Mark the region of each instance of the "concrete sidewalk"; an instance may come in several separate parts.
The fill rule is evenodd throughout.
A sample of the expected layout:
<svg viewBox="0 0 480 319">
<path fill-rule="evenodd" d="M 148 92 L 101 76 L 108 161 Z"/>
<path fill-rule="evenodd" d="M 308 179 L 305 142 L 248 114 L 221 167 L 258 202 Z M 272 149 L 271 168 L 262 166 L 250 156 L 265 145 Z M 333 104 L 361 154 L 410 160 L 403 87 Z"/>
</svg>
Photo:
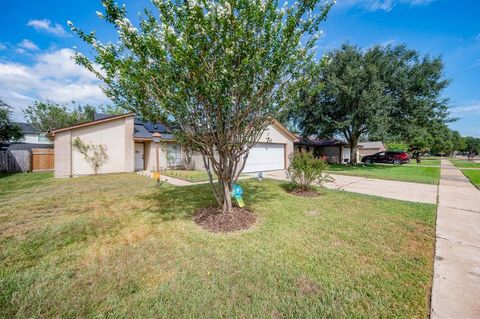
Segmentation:
<svg viewBox="0 0 480 319">
<path fill-rule="evenodd" d="M 423 203 L 436 204 L 437 200 L 437 185 L 424 184 L 398 181 L 374 179 L 355 176 L 339 175 L 330 174 L 335 180 L 334 182 L 326 183 L 325 187 L 332 189 L 342 190 L 394 199 Z M 288 180 L 285 171 L 264 172 L 264 177 L 280 180 Z"/>
<path fill-rule="evenodd" d="M 433 285 L 432 290 L 431 318 L 480 318 L 480 191 L 474 187 L 458 168 L 454 167 L 448 160 L 442 160 L 441 169 L 441 178 L 439 188 L 439 203 L 437 211 L 436 242 Z"/>
</svg>

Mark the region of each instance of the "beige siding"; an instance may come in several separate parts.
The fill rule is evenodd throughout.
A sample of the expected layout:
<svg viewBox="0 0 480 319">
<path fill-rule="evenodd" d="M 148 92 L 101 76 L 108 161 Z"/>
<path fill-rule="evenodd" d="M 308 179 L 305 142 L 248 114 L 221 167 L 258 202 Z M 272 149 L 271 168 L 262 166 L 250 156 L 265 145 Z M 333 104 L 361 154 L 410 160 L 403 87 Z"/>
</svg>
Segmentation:
<svg viewBox="0 0 480 319">
<path fill-rule="evenodd" d="M 156 144 L 150 141 L 146 141 L 145 144 L 145 167 L 147 171 L 155 171 L 156 169 Z M 167 163 L 166 148 L 167 143 L 171 143 L 169 142 L 161 142 L 159 145 L 159 165 L 160 169 L 163 169 L 167 168 Z"/>
<path fill-rule="evenodd" d="M 55 177 L 63 177 L 94 174 L 94 172 L 88 161 L 76 150 L 72 148 L 72 142 L 78 137 L 82 142 L 105 146 L 108 159 L 99 169 L 99 173 L 134 172 L 133 121 L 133 116 L 125 118 L 121 118 L 96 124 L 79 127 L 66 131 L 55 133 Z"/>
<path fill-rule="evenodd" d="M 134 130 L 134 118 L 132 115 L 131 117 L 127 117 L 123 120 L 125 121 L 124 128 L 124 134 L 125 148 L 124 152 L 125 164 L 125 171 L 128 172 L 133 172 L 134 170 L 134 142 L 133 138 Z"/>
<path fill-rule="evenodd" d="M 57 178 L 64 178 L 71 177 L 71 131 L 56 133 L 54 141 L 54 176 Z"/>
</svg>

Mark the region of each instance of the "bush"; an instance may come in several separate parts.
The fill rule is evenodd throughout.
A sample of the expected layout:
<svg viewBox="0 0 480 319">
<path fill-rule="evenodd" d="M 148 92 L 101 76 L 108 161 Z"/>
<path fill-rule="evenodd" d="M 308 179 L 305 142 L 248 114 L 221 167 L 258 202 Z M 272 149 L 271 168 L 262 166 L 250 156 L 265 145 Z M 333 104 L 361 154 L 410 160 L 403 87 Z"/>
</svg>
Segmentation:
<svg viewBox="0 0 480 319">
<path fill-rule="evenodd" d="M 405 152 L 408 150 L 408 146 L 406 143 L 400 142 L 389 142 L 385 144 L 385 147 L 387 151 L 396 151 Z"/>
<path fill-rule="evenodd" d="M 331 178 L 323 172 L 329 167 L 326 161 L 320 158 L 315 158 L 311 153 L 307 152 L 303 152 L 290 155 L 290 166 L 288 167 L 287 174 L 290 179 L 296 186 L 302 190 L 306 190 L 311 189 L 313 183 L 317 182 L 322 186 L 324 182 Z"/>
</svg>

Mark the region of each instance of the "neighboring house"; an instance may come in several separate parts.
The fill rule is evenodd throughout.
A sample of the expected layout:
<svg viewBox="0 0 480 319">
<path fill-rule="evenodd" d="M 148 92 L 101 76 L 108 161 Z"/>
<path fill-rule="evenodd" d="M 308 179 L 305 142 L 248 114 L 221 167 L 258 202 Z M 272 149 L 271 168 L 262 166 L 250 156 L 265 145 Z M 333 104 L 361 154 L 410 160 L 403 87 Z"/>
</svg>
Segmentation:
<svg viewBox="0 0 480 319">
<path fill-rule="evenodd" d="M 295 151 L 305 151 L 312 152 L 317 157 L 325 157 L 329 163 L 349 163 L 350 159 L 351 149 L 348 143 L 342 140 L 331 138 L 318 139 L 318 138 L 302 140 L 295 142 Z M 374 154 L 386 150 L 382 142 L 364 142 L 358 143 L 357 150 L 357 162 L 360 161 L 363 156 Z"/>
<path fill-rule="evenodd" d="M 332 138 L 327 138 L 321 139 L 316 138 L 312 139 L 302 140 L 295 143 L 295 150 L 300 152 L 305 151 L 309 152 L 313 152 L 314 156 L 319 157 L 325 157 L 329 163 L 348 163 L 350 160 L 350 149 L 349 144 L 344 141 L 338 139 Z"/>
<path fill-rule="evenodd" d="M 371 155 L 376 153 L 381 152 L 386 150 L 383 143 L 379 141 L 374 141 L 370 142 L 362 142 L 358 143 L 358 149 L 357 154 L 360 161 L 362 157 L 367 155 Z"/>
<path fill-rule="evenodd" d="M 19 126 L 24 137 L 18 142 L 22 142 L 32 144 L 50 144 L 52 143 L 47 136 L 38 130 L 34 128 L 31 124 L 22 122 L 16 122 L 15 124 Z"/>
<path fill-rule="evenodd" d="M 84 142 L 99 145 L 105 145 L 109 160 L 99 169 L 100 173 L 132 172 L 139 170 L 156 171 L 156 146 L 152 139 L 152 134 L 158 131 L 161 135 L 161 141 L 159 147 L 159 168 L 183 167 L 182 148 L 175 142 L 173 134 L 163 125 L 149 122 L 144 122 L 134 117 L 134 113 L 106 117 L 102 116 L 96 116 L 96 120 L 64 128 L 56 129 L 51 132 L 54 141 L 55 159 L 55 177 L 67 177 L 92 174 L 92 169 L 82 155 L 71 146 L 74 139 L 78 137 Z M 285 169 L 288 165 L 288 155 L 293 152 L 293 143 L 297 138 L 278 122 L 274 120 L 268 128 L 262 135 L 259 141 L 250 151 L 245 167 L 244 172 L 252 172 Z M 199 153 L 193 153 L 193 160 L 195 169 L 204 170 L 203 161 Z"/>
</svg>

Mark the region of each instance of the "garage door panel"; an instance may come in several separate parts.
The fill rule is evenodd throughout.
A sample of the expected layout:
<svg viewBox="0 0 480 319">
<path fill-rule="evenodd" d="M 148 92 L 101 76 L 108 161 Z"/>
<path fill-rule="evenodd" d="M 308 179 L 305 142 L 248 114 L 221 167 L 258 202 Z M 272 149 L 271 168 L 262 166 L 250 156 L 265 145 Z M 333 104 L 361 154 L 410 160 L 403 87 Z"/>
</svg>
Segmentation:
<svg viewBox="0 0 480 319">
<path fill-rule="evenodd" d="M 245 167 L 244 172 L 254 172 L 284 169 L 285 165 L 285 144 L 278 144 L 258 143 L 250 150 Z"/>
</svg>

